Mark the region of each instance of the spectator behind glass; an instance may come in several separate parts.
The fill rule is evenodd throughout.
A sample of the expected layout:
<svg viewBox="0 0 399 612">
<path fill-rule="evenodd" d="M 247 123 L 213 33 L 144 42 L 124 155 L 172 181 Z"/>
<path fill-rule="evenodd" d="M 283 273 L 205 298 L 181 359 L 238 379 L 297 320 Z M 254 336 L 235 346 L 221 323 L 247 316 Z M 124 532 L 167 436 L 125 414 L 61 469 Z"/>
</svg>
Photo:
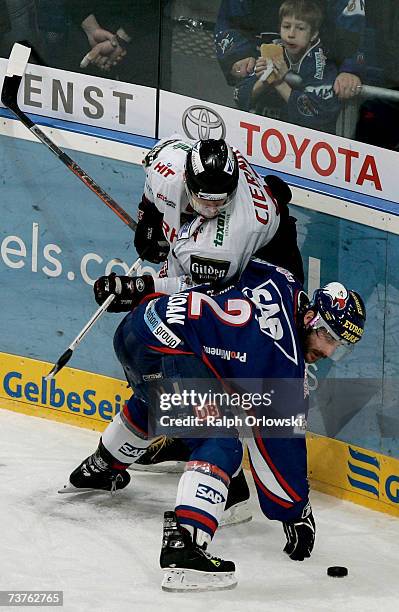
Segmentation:
<svg viewBox="0 0 399 612">
<path fill-rule="evenodd" d="M 365 30 L 365 0 L 327 0 L 326 6 L 327 16 L 327 22 L 330 27 L 327 34 L 329 57 L 334 59 L 339 68 L 339 73 L 334 85 L 334 90 L 340 99 L 350 99 L 358 94 L 365 71 L 365 53 L 362 47 L 362 41 Z M 365 40 L 366 46 L 369 41 Z"/>
<path fill-rule="evenodd" d="M 399 0 L 366 0 L 365 6 L 366 16 L 366 30 L 374 35 L 375 42 L 373 46 L 374 56 L 371 55 L 369 46 L 365 40 L 365 48 L 368 53 L 367 60 L 366 83 L 392 89 L 392 99 L 375 97 L 364 101 L 360 107 L 359 118 L 355 135 L 356 139 L 366 143 L 375 145 L 394 150 L 399 151 L 399 71 L 398 52 L 399 30 Z"/>
<path fill-rule="evenodd" d="M 279 4 L 274 0 L 222 0 L 215 28 L 215 40 L 217 57 L 228 84 L 233 85 L 253 72 L 256 60 L 259 54 L 259 45 L 262 41 L 262 33 L 277 33 L 279 20 L 278 16 Z M 359 22 L 357 5 L 364 0 L 315 0 L 327 17 L 322 35 L 330 58 L 335 60 L 339 69 L 334 84 L 334 90 L 340 99 L 349 99 L 357 94 L 363 67 L 355 57 L 358 46 L 358 39 L 356 32 L 362 26 Z M 354 38 L 352 34 L 352 28 L 355 32 Z"/>
<path fill-rule="evenodd" d="M 159 0 L 96 0 L 68 0 L 66 7 L 73 22 L 80 26 L 86 35 L 88 44 L 84 57 L 75 58 L 76 70 L 80 67 L 87 71 L 94 70 L 95 73 L 142 85 L 155 86 L 157 81 L 159 47 L 160 9 Z"/>
<path fill-rule="evenodd" d="M 399 2 L 395 0 L 330 0 L 329 5 L 329 17 L 331 21 L 335 21 L 336 25 L 332 41 L 337 54 L 333 57 L 343 63 L 340 70 L 345 69 L 349 72 L 358 74 L 366 84 L 384 87 L 397 87 L 399 82 L 398 44 L 399 36 Z"/>
<path fill-rule="evenodd" d="M 9 57 L 13 44 L 18 41 L 27 41 L 40 54 L 42 51 L 42 46 L 38 29 L 37 20 L 37 8 L 35 0 L 0 0 L 0 57 Z"/>
<path fill-rule="evenodd" d="M 38 25 L 44 46 L 44 63 L 49 66 L 66 70 L 72 69 L 72 65 L 69 62 L 70 58 L 69 49 L 69 45 L 74 32 L 71 32 L 72 25 L 66 10 L 66 4 L 69 0 L 36 0 L 38 11 Z"/>
<path fill-rule="evenodd" d="M 244 78 L 253 73 L 256 58 L 259 54 L 259 46 L 261 33 L 272 33 L 277 37 L 279 3 L 274 0 L 222 0 L 219 11 L 215 28 L 215 39 L 217 58 L 229 85 L 235 85 L 239 79 Z"/>
<path fill-rule="evenodd" d="M 276 45 L 281 46 L 283 53 L 271 60 L 260 56 L 256 61 L 253 76 L 248 76 L 240 81 L 236 89 L 237 94 L 236 98 L 240 108 L 261 114 L 267 114 L 268 105 L 279 109 L 279 118 L 299 125 L 334 133 L 336 122 L 340 109 L 340 103 L 333 88 L 337 72 L 335 64 L 326 59 L 319 37 L 319 31 L 323 16 L 319 4 L 313 0 L 287 0 L 281 5 L 279 13 L 281 38 L 274 41 Z M 298 89 L 293 89 L 284 79 L 289 71 L 298 74 L 301 79 L 301 83 Z"/>
<path fill-rule="evenodd" d="M 382 78 L 381 82 L 382 86 L 395 89 L 399 87 L 399 68 L 398 55 L 399 33 L 399 4 L 398 0 L 367 0 L 365 5 L 366 11 L 366 23 L 369 29 L 375 33 L 375 43 L 376 63 L 382 74 Z"/>
</svg>

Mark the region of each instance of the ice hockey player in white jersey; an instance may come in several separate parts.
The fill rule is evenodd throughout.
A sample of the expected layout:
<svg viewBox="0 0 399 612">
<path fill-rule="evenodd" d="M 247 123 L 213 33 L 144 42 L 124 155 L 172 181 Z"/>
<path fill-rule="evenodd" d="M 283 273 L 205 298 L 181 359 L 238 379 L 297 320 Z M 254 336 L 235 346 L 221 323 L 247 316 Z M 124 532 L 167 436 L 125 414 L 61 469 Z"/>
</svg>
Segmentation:
<svg viewBox="0 0 399 612">
<path fill-rule="evenodd" d="M 207 282 L 221 284 L 240 276 L 252 255 L 276 237 L 273 244 L 280 243 L 280 255 L 284 260 L 275 262 L 272 253 L 268 253 L 267 259 L 286 267 L 298 276 L 301 282 L 303 273 L 302 265 L 296 245 L 296 233 L 290 222 L 287 205 L 292 196 L 289 187 L 276 176 L 266 177 L 266 184 L 240 152 L 231 148 L 224 140 L 200 140 L 193 145 L 177 137 L 162 140 L 148 153 L 144 160 L 146 176 L 143 198 L 139 205 L 138 224 L 135 236 L 135 245 L 138 253 L 142 258 L 155 263 L 166 262 L 160 278 L 155 280 L 154 290 L 169 294 L 191 285 Z M 294 269 L 286 261 L 289 255 L 295 258 Z"/>
</svg>

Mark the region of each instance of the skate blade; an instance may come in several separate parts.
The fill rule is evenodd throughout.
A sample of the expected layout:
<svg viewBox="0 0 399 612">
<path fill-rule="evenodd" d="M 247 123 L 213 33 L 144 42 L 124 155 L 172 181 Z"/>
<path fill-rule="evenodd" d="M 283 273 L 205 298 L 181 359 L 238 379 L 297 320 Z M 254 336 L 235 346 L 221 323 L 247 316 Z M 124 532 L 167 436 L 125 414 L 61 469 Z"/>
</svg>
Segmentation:
<svg viewBox="0 0 399 612">
<path fill-rule="evenodd" d="M 82 488 L 76 487 L 69 483 L 70 484 L 64 485 L 64 487 L 63 488 L 58 490 L 59 495 L 60 494 L 75 494 L 92 492 L 95 493 L 105 493 L 109 494 L 111 493 L 113 494 L 117 492 L 115 491 L 110 492 L 112 491 L 106 489 L 90 488 Z"/>
<path fill-rule="evenodd" d="M 186 463 L 187 462 L 181 461 L 168 461 L 157 464 L 148 464 L 146 465 L 133 463 L 129 468 L 129 470 L 136 471 L 148 472 L 153 473 L 183 473 Z"/>
<path fill-rule="evenodd" d="M 73 493 L 90 492 L 95 491 L 99 491 L 101 490 L 90 488 L 79 488 L 75 487 L 71 484 L 67 484 L 69 485 L 64 485 L 64 487 L 63 488 L 58 490 L 59 495 L 60 494 Z"/>
<path fill-rule="evenodd" d="M 252 514 L 247 501 L 243 501 L 236 504 L 228 509 L 224 511 L 219 524 L 219 528 L 226 527 L 230 527 L 241 524 L 246 523 L 252 520 Z"/>
<path fill-rule="evenodd" d="M 234 572 L 222 572 L 214 573 L 183 569 L 171 569 L 169 568 L 165 570 L 164 578 L 162 582 L 162 590 L 169 592 L 200 592 L 222 590 L 229 590 L 237 587 L 237 580 Z"/>
</svg>

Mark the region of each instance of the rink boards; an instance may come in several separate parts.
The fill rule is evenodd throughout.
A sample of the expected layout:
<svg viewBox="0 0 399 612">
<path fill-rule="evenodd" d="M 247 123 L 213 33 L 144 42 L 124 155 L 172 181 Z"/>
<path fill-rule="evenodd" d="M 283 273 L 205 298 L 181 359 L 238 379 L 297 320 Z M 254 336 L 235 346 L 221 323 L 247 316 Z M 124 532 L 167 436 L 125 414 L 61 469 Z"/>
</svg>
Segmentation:
<svg viewBox="0 0 399 612">
<path fill-rule="evenodd" d="M 52 364 L 14 355 L 0 354 L 0 376 L 1 380 L 0 405 L 10 410 L 91 429 L 101 432 L 118 412 L 131 394 L 125 382 L 96 374 L 92 374 L 71 368 L 66 368 L 50 381 L 44 380 Z M 307 438 L 309 473 L 312 487 L 320 491 L 399 517 L 399 461 L 378 453 L 320 435 L 309 433 Z"/>
<path fill-rule="evenodd" d="M 136 258 L 131 231 L 53 157 L 27 130 L 3 111 L 0 127 L 3 181 L 0 271 L 8 291 L 1 294 L 2 325 L 1 386 L 2 407 L 102 431 L 130 394 L 112 348 L 112 336 L 122 315 L 104 315 L 74 353 L 69 365 L 51 384 L 42 380 L 96 309 L 90 286 L 100 274 L 124 273 Z M 365 377 L 399 380 L 399 268 L 399 219 L 393 194 L 396 188 L 397 155 L 355 143 L 261 118 L 253 119 L 226 108 L 227 136 L 239 145 L 261 174 L 277 171 L 293 186 L 293 212 L 298 220 L 298 238 L 305 265 L 308 291 L 337 278 L 363 294 L 368 312 L 366 335 L 352 356 L 333 369 L 331 364 L 321 363 L 310 372 L 311 384 L 328 377 L 355 379 Z M 391 392 L 376 394 L 343 420 L 338 431 L 317 410 L 311 414 L 309 444 L 310 475 L 315 488 L 397 515 L 399 459 L 399 441 L 396 386 Z M 155 141 L 149 130 L 132 134 L 108 131 L 62 121 L 51 121 L 41 117 L 48 133 L 135 218 L 143 184 L 142 157 Z M 193 100 L 162 95 L 165 112 L 161 113 L 160 135 L 183 129 L 181 117 L 195 118 L 196 107 Z M 140 268 L 139 273 L 155 271 L 148 266 Z M 339 413 L 341 405 L 332 408 Z"/>
</svg>

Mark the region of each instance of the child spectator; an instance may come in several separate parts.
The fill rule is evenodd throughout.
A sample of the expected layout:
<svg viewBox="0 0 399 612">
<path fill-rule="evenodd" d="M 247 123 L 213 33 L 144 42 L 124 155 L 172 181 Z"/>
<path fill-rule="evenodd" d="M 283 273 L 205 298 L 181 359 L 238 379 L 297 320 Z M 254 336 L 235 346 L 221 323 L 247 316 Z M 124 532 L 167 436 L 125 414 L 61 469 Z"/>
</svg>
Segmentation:
<svg viewBox="0 0 399 612">
<path fill-rule="evenodd" d="M 318 3 L 313 0 L 285 0 L 279 10 L 280 30 L 280 38 L 272 42 L 282 47 L 283 52 L 272 60 L 260 56 L 256 61 L 253 74 L 242 80 L 236 88 L 236 98 L 239 108 L 259 114 L 276 116 L 280 119 L 303 126 L 334 133 L 336 122 L 340 109 L 340 103 L 334 91 L 334 84 L 337 74 L 336 64 L 326 58 L 319 36 L 319 31 L 323 15 Z M 288 72 L 298 74 L 296 89 L 287 83 L 291 81 L 287 76 Z"/>
<path fill-rule="evenodd" d="M 215 44 L 217 59 L 229 85 L 235 85 L 238 81 L 252 73 L 254 68 L 260 37 L 266 33 L 274 38 L 278 37 L 278 14 L 279 6 L 277 0 L 222 0 L 215 27 Z"/>
</svg>

